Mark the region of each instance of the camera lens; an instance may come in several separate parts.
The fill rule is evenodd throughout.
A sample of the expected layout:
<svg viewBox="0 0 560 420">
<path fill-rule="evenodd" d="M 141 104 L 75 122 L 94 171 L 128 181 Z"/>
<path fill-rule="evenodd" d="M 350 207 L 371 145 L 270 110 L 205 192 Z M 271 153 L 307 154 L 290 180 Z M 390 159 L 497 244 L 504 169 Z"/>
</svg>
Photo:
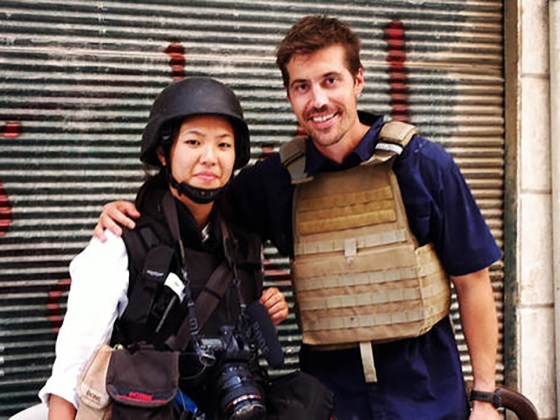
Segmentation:
<svg viewBox="0 0 560 420">
<path fill-rule="evenodd" d="M 216 386 L 219 394 L 220 408 L 223 418 L 230 420 L 249 420 L 264 419 L 266 412 L 264 397 L 261 388 L 257 385 L 245 364 L 237 363 L 228 363 L 223 366 L 218 375 Z"/>
</svg>

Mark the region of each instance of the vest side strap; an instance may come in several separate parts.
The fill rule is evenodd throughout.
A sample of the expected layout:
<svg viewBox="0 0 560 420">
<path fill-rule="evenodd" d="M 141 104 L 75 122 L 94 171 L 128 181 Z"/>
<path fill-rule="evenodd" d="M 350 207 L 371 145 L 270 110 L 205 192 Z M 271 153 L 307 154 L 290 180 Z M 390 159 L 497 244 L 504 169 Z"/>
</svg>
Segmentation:
<svg viewBox="0 0 560 420">
<path fill-rule="evenodd" d="M 359 342 L 361 357 L 365 379 L 366 383 L 372 383 L 377 382 L 377 376 L 374 359 L 372 347 L 372 342 Z"/>
</svg>

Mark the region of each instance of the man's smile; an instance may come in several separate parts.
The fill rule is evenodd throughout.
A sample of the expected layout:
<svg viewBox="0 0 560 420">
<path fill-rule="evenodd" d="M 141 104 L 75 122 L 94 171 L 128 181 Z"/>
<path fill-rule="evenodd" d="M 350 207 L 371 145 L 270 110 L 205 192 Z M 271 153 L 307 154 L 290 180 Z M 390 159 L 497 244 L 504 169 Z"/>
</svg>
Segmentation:
<svg viewBox="0 0 560 420">
<path fill-rule="evenodd" d="M 333 113 L 325 115 L 317 116 L 312 117 L 311 120 L 316 123 L 321 123 L 331 119 L 334 118 L 337 114 L 338 113 L 334 112 Z"/>
</svg>

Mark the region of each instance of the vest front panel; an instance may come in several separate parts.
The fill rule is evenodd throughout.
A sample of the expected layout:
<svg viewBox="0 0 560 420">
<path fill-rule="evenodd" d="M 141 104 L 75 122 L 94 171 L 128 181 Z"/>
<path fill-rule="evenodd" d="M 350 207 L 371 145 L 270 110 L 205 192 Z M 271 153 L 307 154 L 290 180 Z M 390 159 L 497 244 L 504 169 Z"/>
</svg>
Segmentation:
<svg viewBox="0 0 560 420">
<path fill-rule="evenodd" d="M 419 247 L 410 231 L 398 185 L 389 162 L 362 165 L 347 171 L 317 174 L 312 181 L 296 186 L 294 205 L 294 229 L 295 247 L 292 273 L 304 343 L 318 345 L 371 341 L 378 342 L 417 336 L 424 333 L 449 312 L 450 288 L 448 279 L 431 245 Z"/>
</svg>

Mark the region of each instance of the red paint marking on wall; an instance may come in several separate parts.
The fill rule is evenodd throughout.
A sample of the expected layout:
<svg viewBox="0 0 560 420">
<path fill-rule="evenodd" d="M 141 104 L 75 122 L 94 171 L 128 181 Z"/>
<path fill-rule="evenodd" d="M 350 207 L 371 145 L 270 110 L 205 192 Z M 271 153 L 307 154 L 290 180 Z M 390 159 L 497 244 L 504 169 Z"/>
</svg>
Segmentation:
<svg viewBox="0 0 560 420">
<path fill-rule="evenodd" d="M 7 232 L 12 222 L 12 213 L 11 206 L 6 193 L 3 186 L 2 182 L 0 180 L 0 237 L 3 237 Z"/>
<path fill-rule="evenodd" d="M 1 131 L 2 135 L 6 138 L 15 138 L 19 137 L 22 133 L 22 124 L 16 121 L 10 121 L 5 123 L 2 127 Z"/>
<path fill-rule="evenodd" d="M 67 291 L 71 283 L 71 279 L 63 279 L 58 281 L 56 285 L 48 292 L 48 296 L 46 305 L 47 311 L 47 317 L 52 324 L 51 328 L 54 333 L 58 333 L 62 323 L 64 310 L 63 311 L 62 304 L 63 294 Z"/>
<path fill-rule="evenodd" d="M 12 212 L 10 203 L 7 194 L 1 181 L 0 182 L 0 237 L 5 236 L 12 222 Z M 22 124 L 16 121 L 9 121 L 0 126 L 0 134 L 5 138 L 16 138 L 20 136 L 22 132 Z"/>
<path fill-rule="evenodd" d="M 388 62 L 389 66 L 391 109 L 392 118 L 396 120 L 407 122 L 409 121 L 408 80 L 406 62 L 406 54 L 405 31 L 404 26 L 400 20 L 394 20 L 384 28 L 385 40 L 388 46 L 388 52 L 386 61 Z"/>
<path fill-rule="evenodd" d="M 168 47 L 163 51 L 170 56 L 169 66 L 171 67 L 171 76 L 173 80 L 179 80 L 185 78 L 185 50 L 184 46 L 177 42 L 173 42 L 168 45 Z"/>
</svg>

